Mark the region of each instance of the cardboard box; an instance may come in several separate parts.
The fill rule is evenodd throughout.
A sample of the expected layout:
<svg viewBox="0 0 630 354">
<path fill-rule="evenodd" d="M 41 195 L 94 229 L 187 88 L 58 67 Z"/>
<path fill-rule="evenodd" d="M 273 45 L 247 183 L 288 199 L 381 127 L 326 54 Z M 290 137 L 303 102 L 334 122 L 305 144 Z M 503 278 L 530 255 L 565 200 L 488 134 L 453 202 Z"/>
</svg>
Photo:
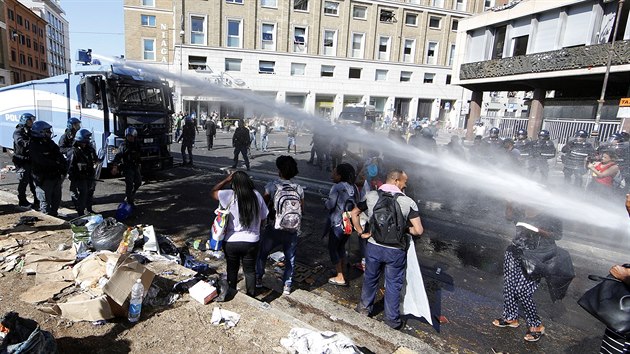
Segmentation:
<svg viewBox="0 0 630 354">
<path fill-rule="evenodd" d="M 189 293 L 192 298 L 204 305 L 208 303 L 214 299 L 218 294 L 216 288 L 208 283 L 203 281 L 202 280 L 189 289 Z"/>
<path fill-rule="evenodd" d="M 122 307 L 130 295 L 132 286 L 136 283 L 137 279 L 140 279 L 144 287 L 144 295 L 146 295 L 155 276 L 153 272 L 149 270 L 143 265 L 127 255 L 121 255 L 118 261 L 117 265 L 112 276 L 103 289 L 104 294 L 108 295 L 111 299 Z"/>
</svg>

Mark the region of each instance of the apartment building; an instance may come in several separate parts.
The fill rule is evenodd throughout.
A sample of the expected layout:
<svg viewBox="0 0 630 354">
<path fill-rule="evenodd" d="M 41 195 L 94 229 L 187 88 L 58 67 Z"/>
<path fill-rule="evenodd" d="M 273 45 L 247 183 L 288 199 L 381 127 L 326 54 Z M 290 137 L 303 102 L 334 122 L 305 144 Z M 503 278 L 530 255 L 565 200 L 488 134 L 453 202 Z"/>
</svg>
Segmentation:
<svg viewBox="0 0 630 354">
<path fill-rule="evenodd" d="M 550 130 L 553 138 L 562 143 L 579 128 L 595 132 L 602 140 L 619 129 L 630 129 L 630 120 L 624 123 L 624 110 L 619 109 L 620 98 L 630 97 L 630 28 L 628 24 L 629 6 L 618 0 L 599 1 L 595 0 L 527 0 L 515 1 L 461 21 L 459 26 L 452 82 L 472 91 L 470 118 L 467 123 L 469 130 L 484 110 L 488 112 L 489 107 L 501 108 L 506 103 L 489 96 L 489 91 L 528 92 L 521 102 L 514 100 L 515 108 L 526 117 L 524 122 L 531 136 L 543 128 Z"/>
<path fill-rule="evenodd" d="M 161 66 L 173 73 L 191 73 L 232 88 L 248 90 L 278 102 L 288 103 L 315 114 L 335 119 L 346 104 L 354 103 L 374 105 L 384 117 L 450 119 L 457 124 L 463 102 L 469 100 L 466 91 L 451 84 L 451 68 L 454 57 L 456 36 L 460 21 L 495 5 L 494 1 L 466 0 L 356 1 L 318 0 L 124 0 L 126 59 Z M 176 83 L 178 109 L 202 113 L 217 110 L 235 116 L 253 116 L 256 109 L 205 95 L 194 88 Z"/>
<path fill-rule="evenodd" d="M 7 29 L 5 7 L 5 0 L 0 0 L 0 87 L 6 86 L 10 84 L 11 80 L 11 72 L 9 69 L 9 57 L 8 38 L 9 38 Z"/>
<path fill-rule="evenodd" d="M 71 71 L 71 59 L 69 33 L 69 24 L 65 17 L 65 13 L 59 0 L 21 0 L 19 1 L 47 22 L 46 31 L 48 71 L 49 76 L 54 76 L 64 74 Z"/>
<path fill-rule="evenodd" d="M 11 84 L 14 84 L 48 77 L 48 72 L 46 56 L 46 39 L 45 35 L 46 21 L 42 19 L 25 6 L 16 0 L 5 0 L 5 11 L 7 31 L 9 58 L 8 65 L 11 72 Z"/>
</svg>

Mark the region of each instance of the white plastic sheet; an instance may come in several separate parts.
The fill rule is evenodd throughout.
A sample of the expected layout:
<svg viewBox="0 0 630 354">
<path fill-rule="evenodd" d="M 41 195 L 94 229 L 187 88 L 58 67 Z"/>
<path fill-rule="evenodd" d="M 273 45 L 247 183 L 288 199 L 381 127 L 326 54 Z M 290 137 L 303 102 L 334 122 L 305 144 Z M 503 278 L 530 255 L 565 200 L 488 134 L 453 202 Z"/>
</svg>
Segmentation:
<svg viewBox="0 0 630 354">
<path fill-rule="evenodd" d="M 287 338 L 281 338 L 281 345 L 291 353 L 304 354 L 357 354 L 361 353 L 351 340 L 343 334 L 329 331 L 322 332 L 318 332 L 303 328 L 292 328 Z"/>
<path fill-rule="evenodd" d="M 412 315 L 419 318 L 422 317 L 430 324 L 433 326 L 429 304 L 418 260 L 413 241 L 410 238 L 409 242 L 410 246 L 407 252 L 407 260 L 405 286 L 403 288 L 401 310 L 401 314 L 408 315 Z"/>
</svg>

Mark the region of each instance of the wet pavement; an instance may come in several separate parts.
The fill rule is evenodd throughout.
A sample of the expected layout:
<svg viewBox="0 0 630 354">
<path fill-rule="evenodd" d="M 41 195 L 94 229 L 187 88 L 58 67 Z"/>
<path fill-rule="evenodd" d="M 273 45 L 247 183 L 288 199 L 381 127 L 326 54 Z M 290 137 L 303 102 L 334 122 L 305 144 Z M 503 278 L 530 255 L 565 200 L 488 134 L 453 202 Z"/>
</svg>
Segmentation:
<svg viewBox="0 0 630 354">
<path fill-rule="evenodd" d="M 453 344 L 460 352 L 561 353 L 597 353 L 604 327 L 579 307 L 576 301 L 593 283 L 586 279 L 587 274 L 606 274 L 611 264 L 627 262 L 627 256 L 612 245 L 588 243 L 581 225 L 565 225 L 565 238 L 557 244 L 570 250 L 576 271 L 576 276 L 565 299 L 559 303 L 552 304 L 544 281 L 534 298 L 548 333 L 537 343 L 527 343 L 522 339 L 526 330 L 524 325 L 517 329 L 502 329 L 493 327 L 490 322 L 502 314 L 502 256 L 514 233 L 514 227 L 503 219 L 504 202 L 484 203 L 484 208 L 477 208 L 473 197 L 445 209 L 440 191 L 419 190 L 414 196 L 420 203 L 422 220 L 426 231 L 415 243 L 433 312 L 435 327 L 416 320 L 409 320 L 403 332 L 419 338 L 430 344 L 439 340 Z M 207 151 L 204 136 L 200 135 L 194 151 L 196 167 L 179 167 L 150 175 L 138 193 L 138 211 L 126 222 L 152 224 L 162 233 L 173 236 L 177 241 L 206 237 L 216 204 L 210 197 L 210 187 L 219 181 L 226 168 L 232 164 L 231 134 L 218 132 L 214 150 Z M 307 187 L 305 216 L 297 253 L 299 288 L 318 294 L 351 309 L 358 301 L 363 273 L 352 266 L 348 266 L 349 287 L 338 287 L 326 283 L 332 267 L 328 259 L 325 239 L 321 237 L 325 210 L 320 198 L 326 195 L 330 187 L 330 173 L 306 164 L 310 151 L 310 135 L 298 137 L 299 182 Z M 270 152 L 253 152 L 251 175 L 259 188 L 275 176 L 275 158 L 286 151 L 286 134 L 276 133 L 270 135 Z M 113 216 L 117 205 L 124 197 L 124 182 L 119 178 L 103 180 L 99 183 L 95 197 L 95 209 L 107 216 Z M 270 302 L 279 296 L 279 283 L 273 266 L 270 262 L 265 282 L 266 290 L 258 298 Z M 8 174 L 0 183 L 0 189 L 15 191 L 15 174 Z M 358 262 L 357 239 L 349 241 L 349 263 Z M 64 205 L 70 207 L 67 180 L 64 186 Z M 382 301 L 377 307 L 376 320 L 381 318 Z M 555 182 L 561 175 L 557 168 L 552 173 Z M 4 166 L 10 160 L 3 154 L 0 160 Z M 171 149 L 178 150 L 180 145 L 174 144 Z M 178 162 L 179 153 L 174 153 Z"/>
</svg>

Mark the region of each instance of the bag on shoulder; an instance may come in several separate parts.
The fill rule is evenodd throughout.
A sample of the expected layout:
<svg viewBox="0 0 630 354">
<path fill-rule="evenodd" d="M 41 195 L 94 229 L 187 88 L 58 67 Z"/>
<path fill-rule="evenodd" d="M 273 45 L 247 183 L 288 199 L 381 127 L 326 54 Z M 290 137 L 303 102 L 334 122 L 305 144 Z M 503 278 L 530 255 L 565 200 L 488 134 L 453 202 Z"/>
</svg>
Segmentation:
<svg viewBox="0 0 630 354">
<path fill-rule="evenodd" d="M 630 334 L 630 291 L 629 287 L 619 280 L 612 277 L 602 277 L 589 275 L 589 279 L 594 280 L 600 280 L 600 283 L 589 290 L 578 300 L 578 304 L 585 310 L 616 333 L 626 336 Z"/>
<path fill-rule="evenodd" d="M 289 231 L 296 231 L 300 230 L 302 215 L 301 199 L 296 186 L 290 183 L 276 184 L 276 191 L 274 197 L 274 202 L 273 207 L 275 211 L 275 229 Z"/>
<path fill-rule="evenodd" d="M 373 209 L 372 215 L 369 222 L 370 226 L 371 235 L 377 243 L 387 246 L 406 249 L 407 245 L 407 241 L 405 235 L 405 221 L 400 206 L 397 201 L 399 194 L 393 194 L 379 190 L 377 192 L 379 197 Z"/>
<path fill-rule="evenodd" d="M 231 202 L 223 209 L 219 203 L 219 205 L 215 212 L 216 215 L 211 227 L 210 234 L 209 246 L 209 250 L 214 251 L 218 251 L 222 249 L 224 239 L 228 221 L 230 213 L 230 208 L 234 201 L 234 197 Z"/>
</svg>

